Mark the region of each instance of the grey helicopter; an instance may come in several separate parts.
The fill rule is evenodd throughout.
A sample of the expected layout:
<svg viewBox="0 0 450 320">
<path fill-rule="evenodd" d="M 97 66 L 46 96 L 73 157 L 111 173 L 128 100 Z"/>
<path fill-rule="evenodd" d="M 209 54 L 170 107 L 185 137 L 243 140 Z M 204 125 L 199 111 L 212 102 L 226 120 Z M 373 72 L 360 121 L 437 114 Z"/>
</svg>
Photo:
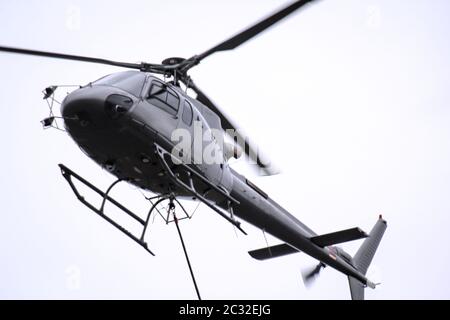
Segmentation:
<svg viewBox="0 0 450 320">
<path fill-rule="evenodd" d="M 190 218 L 180 201 L 187 199 L 201 202 L 245 234 L 238 217 L 280 240 L 281 244 L 250 251 L 250 256 L 258 260 L 271 259 L 291 254 L 303 252 L 319 261 L 317 266 L 302 275 L 305 283 L 310 283 L 324 267 L 329 266 L 339 271 L 348 277 L 352 299 L 363 300 L 365 287 L 375 288 L 376 284 L 369 280 L 366 274 L 387 226 L 386 222 L 380 215 L 370 233 L 366 233 L 358 227 L 320 235 L 316 233 L 277 203 L 265 192 L 229 165 L 229 159 L 240 157 L 241 153 L 252 159 L 265 175 L 277 174 L 273 166 L 239 130 L 230 118 L 199 88 L 188 74 L 189 70 L 214 53 L 233 50 L 313 0 L 295 1 L 226 40 L 200 54 L 187 59 L 174 57 L 163 60 L 161 64 L 120 62 L 98 58 L 1 46 L 0 51 L 4 52 L 78 61 L 123 67 L 131 70 L 111 74 L 80 87 L 66 95 L 60 106 L 61 116 L 66 131 L 87 156 L 117 178 L 104 192 L 65 165 L 59 164 L 61 172 L 78 199 L 85 205 L 153 255 L 144 238 L 151 216 L 159 213 L 167 223 L 175 222 L 197 295 L 201 299 L 200 293 L 178 223 L 180 219 Z M 144 219 L 136 214 L 108 194 L 118 182 L 125 182 L 152 193 L 150 210 Z M 135 235 L 107 215 L 104 210 L 106 202 L 110 202 L 142 226 L 142 234 Z M 87 201 L 77 188 L 75 180 L 83 184 L 102 197 L 102 203 L 99 207 Z M 365 238 L 354 257 L 336 245 L 342 243 Z M 58 118 L 51 109 L 50 115 L 42 121 L 44 127 L 53 127 Z M 57 86 L 50 86 L 44 90 L 44 99 L 53 99 Z M 173 139 L 174 132 L 181 129 L 189 134 L 183 136 L 182 143 Z M 214 154 L 214 161 L 202 161 L 204 153 Z M 167 201 L 167 213 L 161 213 L 157 206 Z M 185 89 L 189 89 L 196 93 L 196 98 L 191 97 Z M 180 217 L 175 214 L 176 207 L 181 209 Z M 201 138 L 195 139 L 197 130 Z"/>
</svg>

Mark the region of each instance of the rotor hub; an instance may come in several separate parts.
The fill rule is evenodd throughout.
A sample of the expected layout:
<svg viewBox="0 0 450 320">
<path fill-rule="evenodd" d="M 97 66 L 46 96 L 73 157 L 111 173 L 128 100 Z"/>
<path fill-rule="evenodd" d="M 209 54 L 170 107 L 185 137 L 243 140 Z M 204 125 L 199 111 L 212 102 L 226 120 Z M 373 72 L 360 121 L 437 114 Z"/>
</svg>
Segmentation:
<svg viewBox="0 0 450 320">
<path fill-rule="evenodd" d="M 162 63 L 164 65 L 174 65 L 179 64 L 186 60 L 185 58 L 177 57 L 171 57 L 163 60 Z"/>
</svg>

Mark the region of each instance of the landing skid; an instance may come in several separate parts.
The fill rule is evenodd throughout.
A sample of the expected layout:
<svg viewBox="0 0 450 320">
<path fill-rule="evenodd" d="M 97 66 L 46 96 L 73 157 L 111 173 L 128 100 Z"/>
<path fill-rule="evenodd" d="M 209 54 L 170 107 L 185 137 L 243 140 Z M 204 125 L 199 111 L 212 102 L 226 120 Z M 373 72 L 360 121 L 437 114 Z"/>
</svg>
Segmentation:
<svg viewBox="0 0 450 320">
<path fill-rule="evenodd" d="M 134 213 L 109 195 L 113 187 L 122 181 L 127 180 L 119 179 L 112 183 L 105 192 L 104 192 L 76 173 L 62 164 L 59 164 L 61 172 L 79 201 L 126 235 L 141 246 L 149 253 L 154 256 L 144 239 L 152 213 L 157 212 L 167 224 L 174 222 L 176 226 L 198 299 L 201 300 L 200 294 L 179 225 L 180 220 L 191 218 L 184 208 L 172 192 L 155 196 L 156 197 L 146 198 L 152 204 L 145 220 Z M 166 174 L 167 174 L 174 184 L 183 189 L 197 199 L 219 214 L 243 233 L 247 234 L 240 226 L 240 222 L 234 219 L 231 203 L 238 204 L 240 203 L 225 191 L 212 183 L 197 171 L 176 159 L 173 158 L 173 155 L 158 145 L 155 144 L 157 154 Z M 140 237 L 136 236 L 110 217 L 105 214 L 104 209 L 107 201 L 111 203 L 137 222 L 142 226 L 142 231 Z M 82 196 L 74 183 L 74 179 L 80 182 L 103 198 L 99 208 L 88 201 Z M 222 197 L 228 206 L 230 215 L 213 201 L 206 198 L 205 194 L 197 190 L 199 186 L 204 187 Z M 161 213 L 157 206 L 164 201 L 169 201 L 169 205 L 166 214 Z M 175 207 L 176 203 L 182 209 L 183 217 L 177 217 L 175 213 Z"/>
<path fill-rule="evenodd" d="M 200 292 L 197 285 L 193 270 L 179 225 L 180 220 L 191 218 L 185 209 L 173 194 L 167 195 L 162 195 L 146 199 L 150 201 L 152 205 L 146 217 L 145 221 L 124 206 L 113 198 L 108 195 L 112 188 L 117 184 L 123 180 L 119 179 L 112 183 L 105 192 L 102 191 L 85 179 L 62 164 L 59 164 L 63 177 L 66 179 L 79 201 L 103 218 L 141 246 L 154 257 L 154 253 L 149 249 L 147 244 L 144 240 L 144 238 L 151 216 L 154 211 L 158 212 L 164 221 L 168 224 L 174 222 L 176 226 L 183 250 L 198 299 L 201 300 Z M 110 202 L 120 209 L 125 213 L 143 226 L 142 232 L 140 238 L 138 238 L 104 213 L 104 209 L 106 201 Z M 99 208 L 87 201 L 79 192 L 73 181 L 74 178 L 101 196 L 103 200 Z M 163 215 L 157 207 L 162 202 L 167 200 L 170 202 L 167 211 L 167 215 Z M 176 203 L 182 209 L 183 217 L 178 218 L 175 213 L 175 209 Z M 151 201 L 156 199 L 156 203 Z"/>
<path fill-rule="evenodd" d="M 108 195 L 108 194 L 114 186 L 122 180 L 117 180 L 104 192 L 62 164 L 59 164 L 63 177 L 66 179 L 79 201 L 103 218 L 141 246 L 149 253 L 154 256 L 154 253 L 148 248 L 148 244 L 144 241 L 144 237 L 152 210 L 150 210 L 145 221 L 138 216 L 113 198 Z M 142 235 L 138 238 L 104 213 L 104 207 L 107 200 L 143 226 Z M 74 178 L 101 196 L 103 200 L 100 207 L 98 208 L 86 200 L 79 192 L 72 179 Z M 152 209 L 157 207 L 155 205 Z"/>
</svg>

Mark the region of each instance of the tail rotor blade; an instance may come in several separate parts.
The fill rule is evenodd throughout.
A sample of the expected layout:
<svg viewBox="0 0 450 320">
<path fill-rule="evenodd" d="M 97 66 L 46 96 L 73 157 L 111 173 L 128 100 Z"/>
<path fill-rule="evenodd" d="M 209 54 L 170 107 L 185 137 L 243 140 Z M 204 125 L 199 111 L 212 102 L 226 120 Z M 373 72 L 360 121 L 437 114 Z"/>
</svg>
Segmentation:
<svg viewBox="0 0 450 320">
<path fill-rule="evenodd" d="M 319 275 L 321 270 L 326 266 L 326 265 L 321 262 L 322 263 L 320 263 L 314 267 L 302 271 L 302 275 L 303 281 L 306 287 L 310 287 L 314 282 Z"/>
</svg>

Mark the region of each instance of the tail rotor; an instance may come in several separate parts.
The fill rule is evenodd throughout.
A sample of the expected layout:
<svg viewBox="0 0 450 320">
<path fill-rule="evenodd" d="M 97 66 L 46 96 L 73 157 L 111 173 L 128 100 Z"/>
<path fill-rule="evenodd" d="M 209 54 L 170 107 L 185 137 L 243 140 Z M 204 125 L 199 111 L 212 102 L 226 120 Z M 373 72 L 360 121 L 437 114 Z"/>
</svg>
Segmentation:
<svg viewBox="0 0 450 320">
<path fill-rule="evenodd" d="M 305 269 L 302 271 L 302 275 L 303 281 L 306 287 L 311 287 L 311 286 L 320 274 L 321 270 L 327 266 L 322 262 L 319 263 L 319 264 L 311 268 Z"/>
</svg>

